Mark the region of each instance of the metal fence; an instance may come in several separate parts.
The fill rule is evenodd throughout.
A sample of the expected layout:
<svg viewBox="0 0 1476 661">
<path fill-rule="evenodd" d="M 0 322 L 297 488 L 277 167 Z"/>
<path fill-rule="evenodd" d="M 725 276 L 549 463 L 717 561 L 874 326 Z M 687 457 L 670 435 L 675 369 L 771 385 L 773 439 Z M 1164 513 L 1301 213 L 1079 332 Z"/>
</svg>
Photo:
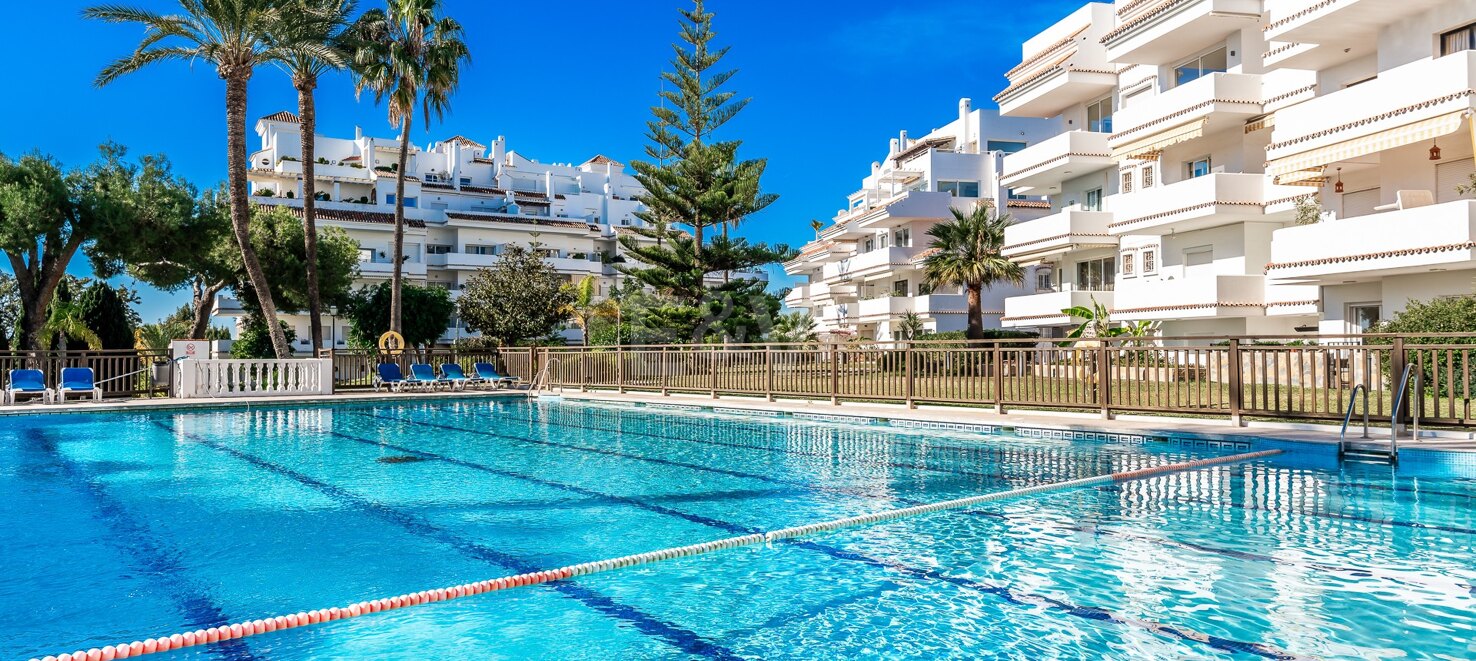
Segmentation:
<svg viewBox="0 0 1476 661">
<path fill-rule="evenodd" d="M 1402 408 L 1401 420 L 1419 405 L 1422 422 L 1474 428 L 1472 351 L 1476 351 L 1476 334 L 1433 334 L 1420 336 L 1371 335 L 1282 338 L 1259 336 L 1081 340 L 1016 340 L 640 346 L 519 349 L 503 354 L 526 378 L 547 366 L 548 383 L 556 387 L 754 396 L 850 401 L 951 404 L 1009 408 L 1117 412 L 1156 412 L 1209 417 L 1341 420 L 1356 384 L 1369 389 L 1368 414 L 1373 419 L 1390 420 L 1396 387 L 1391 380 L 1410 364 L 1423 379 L 1423 398 Z M 1354 406 L 1355 417 L 1364 411 L 1361 398 Z"/>
<path fill-rule="evenodd" d="M 102 350 L 98 351 L 0 351 L 0 373 L 8 381 L 9 371 L 15 369 L 38 369 L 43 372 L 48 386 L 54 386 L 59 382 L 61 369 L 71 367 L 91 367 L 106 397 L 130 397 L 167 395 L 169 384 L 165 382 L 156 382 L 151 367 L 158 361 L 167 361 L 169 357 L 166 352 L 130 350 Z"/>
</svg>

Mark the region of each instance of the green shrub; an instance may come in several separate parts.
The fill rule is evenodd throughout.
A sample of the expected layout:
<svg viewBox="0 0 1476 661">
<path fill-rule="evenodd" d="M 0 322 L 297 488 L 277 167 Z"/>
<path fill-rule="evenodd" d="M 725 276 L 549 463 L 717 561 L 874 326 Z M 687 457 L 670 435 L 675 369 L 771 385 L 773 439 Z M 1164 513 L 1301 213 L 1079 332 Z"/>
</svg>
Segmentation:
<svg viewBox="0 0 1476 661">
<path fill-rule="evenodd" d="M 1464 370 L 1460 353 L 1453 356 L 1450 364 L 1454 373 L 1446 373 L 1446 359 L 1452 350 L 1418 349 L 1418 345 L 1463 345 L 1476 344 L 1476 337 L 1428 337 L 1420 334 L 1449 333 L 1476 333 L 1476 296 L 1468 295 L 1421 301 L 1409 301 L 1405 308 L 1391 319 L 1377 324 L 1370 332 L 1401 334 L 1409 336 L 1404 339 L 1406 359 L 1411 364 L 1423 364 L 1424 392 L 1444 397 L 1459 396 L 1476 389 L 1476 370 Z M 1387 377 L 1391 382 L 1400 377 L 1389 370 L 1389 352 L 1384 352 L 1381 357 Z M 1370 337 L 1365 341 L 1369 344 L 1392 344 L 1394 338 L 1382 337 Z"/>
</svg>

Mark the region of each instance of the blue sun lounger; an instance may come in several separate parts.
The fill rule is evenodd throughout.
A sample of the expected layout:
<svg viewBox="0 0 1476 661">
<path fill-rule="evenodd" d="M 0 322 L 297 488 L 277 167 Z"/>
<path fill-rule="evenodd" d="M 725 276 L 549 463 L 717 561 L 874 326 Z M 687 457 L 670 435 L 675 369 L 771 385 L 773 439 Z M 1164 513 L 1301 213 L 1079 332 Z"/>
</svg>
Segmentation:
<svg viewBox="0 0 1476 661">
<path fill-rule="evenodd" d="M 379 391 L 382 387 L 393 392 L 401 392 L 408 382 L 404 377 L 399 365 L 395 363 L 379 363 L 373 379 L 374 391 Z"/>
<path fill-rule="evenodd" d="M 515 377 L 503 376 L 498 372 L 493 364 L 485 362 L 477 362 L 473 366 L 477 376 L 484 381 L 493 384 L 494 386 L 514 386 L 521 383 L 521 379 Z"/>
<path fill-rule="evenodd" d="M 53 391 L 45 386 L 45 378 L 43 372 L 37 369 L 18 369 L 9 371 L 8 382 L 0 400 L 2 404 L 18 403 L 18 396 L 40 396 L 43 404 L 52 402 Z"/>
<path fill-rule="evenodd" d="M 467 386 L 476 384 L 482 382 L 481 378 L 467 376 L 460 365 L 455 363 L 445 363 L 440 366 L 444 381 L 448 382 L 453 390 L 459 389 L 464 390 Z"/>
<path fill-rule="evenodd" d="M 410 367 L 411 371 L 411 375 L 405 382 L 407 386 L 414 386 L 432 390 L 441 385 L 450 385 L 449 381 L 441 378 L 436 375 L 433 367 L 429 364 L 412 363 Z"/>
<path fill-rule="evenodd" d="M 102 389 L 95 383 L 95 374 L 92 368 L 86 367 L 76 367 L 72 368 L 64 368 L 61 373 L 60 382 L 54 394 L 55 401 L 65 402 L 70 394 L 82 397 L 89 397 L 95 401 L 101 401 L 103 397 Z"/>
</svg>

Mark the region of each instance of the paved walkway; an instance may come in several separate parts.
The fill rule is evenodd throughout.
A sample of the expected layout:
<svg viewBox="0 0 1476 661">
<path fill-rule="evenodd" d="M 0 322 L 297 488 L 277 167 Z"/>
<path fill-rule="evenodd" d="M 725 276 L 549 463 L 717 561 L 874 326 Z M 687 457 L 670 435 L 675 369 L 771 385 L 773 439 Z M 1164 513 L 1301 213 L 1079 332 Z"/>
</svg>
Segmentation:
<svg viewBox="0 0 1476 661">
<path fill-rule="evenodd" d="M 189 398 L 105 399 L 101 401 L 73 400 L 63 403 L 45 405 L 28 401 L 20 404 L 0 407 L 0 414 L 49 414 L 91 411 L 128 411 L 224 407 L 258 405 L 310 404 L 373 401 L 400 401 L 476 397 L 502 398 L 528 396 L 524 390 L 483 390 L 471 389 L 464 391 L 409 392 L 400 393 L 365 391 L 351 391 L 325 395 L 308 395 L 212 398 Z"/>
</svg>

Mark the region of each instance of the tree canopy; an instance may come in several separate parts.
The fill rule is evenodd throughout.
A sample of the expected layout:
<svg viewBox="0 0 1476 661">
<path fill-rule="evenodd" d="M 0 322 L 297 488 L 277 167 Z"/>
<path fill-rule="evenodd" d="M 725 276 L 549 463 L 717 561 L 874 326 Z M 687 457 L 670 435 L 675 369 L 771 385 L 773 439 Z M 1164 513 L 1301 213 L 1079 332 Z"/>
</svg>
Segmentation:
<svg viewBox="0 0 1476 661">
<path fill-rule="evenodd" d="M 499 346 L 513 346 L 523 341 L 542 338 L 552 334 L 569 316 L 570 307 L 576 300 L 575 292 L 568 282 L 534 250 L 523 246 L 509 245 L 490 268 L 480 269 L 469 278 L 458 302 L 461 317 L 470 329 L 479 332 Z"/>
<path fill-rule="evenodd" d="M 448 291 L 442 288 L 407 285 L 402 289 L 404 312 L 404 322 L 401 332 L 410 346 L 426 346 L 434 344 L 448 326 L 456 307 Z M 342 315 L 350 322 L 349 341 L 355 347 L 375 347 L 381 335 L 390 329 L 391 285 L 387 280 L 351 292 L 341 309 Z"/>
</svg>

